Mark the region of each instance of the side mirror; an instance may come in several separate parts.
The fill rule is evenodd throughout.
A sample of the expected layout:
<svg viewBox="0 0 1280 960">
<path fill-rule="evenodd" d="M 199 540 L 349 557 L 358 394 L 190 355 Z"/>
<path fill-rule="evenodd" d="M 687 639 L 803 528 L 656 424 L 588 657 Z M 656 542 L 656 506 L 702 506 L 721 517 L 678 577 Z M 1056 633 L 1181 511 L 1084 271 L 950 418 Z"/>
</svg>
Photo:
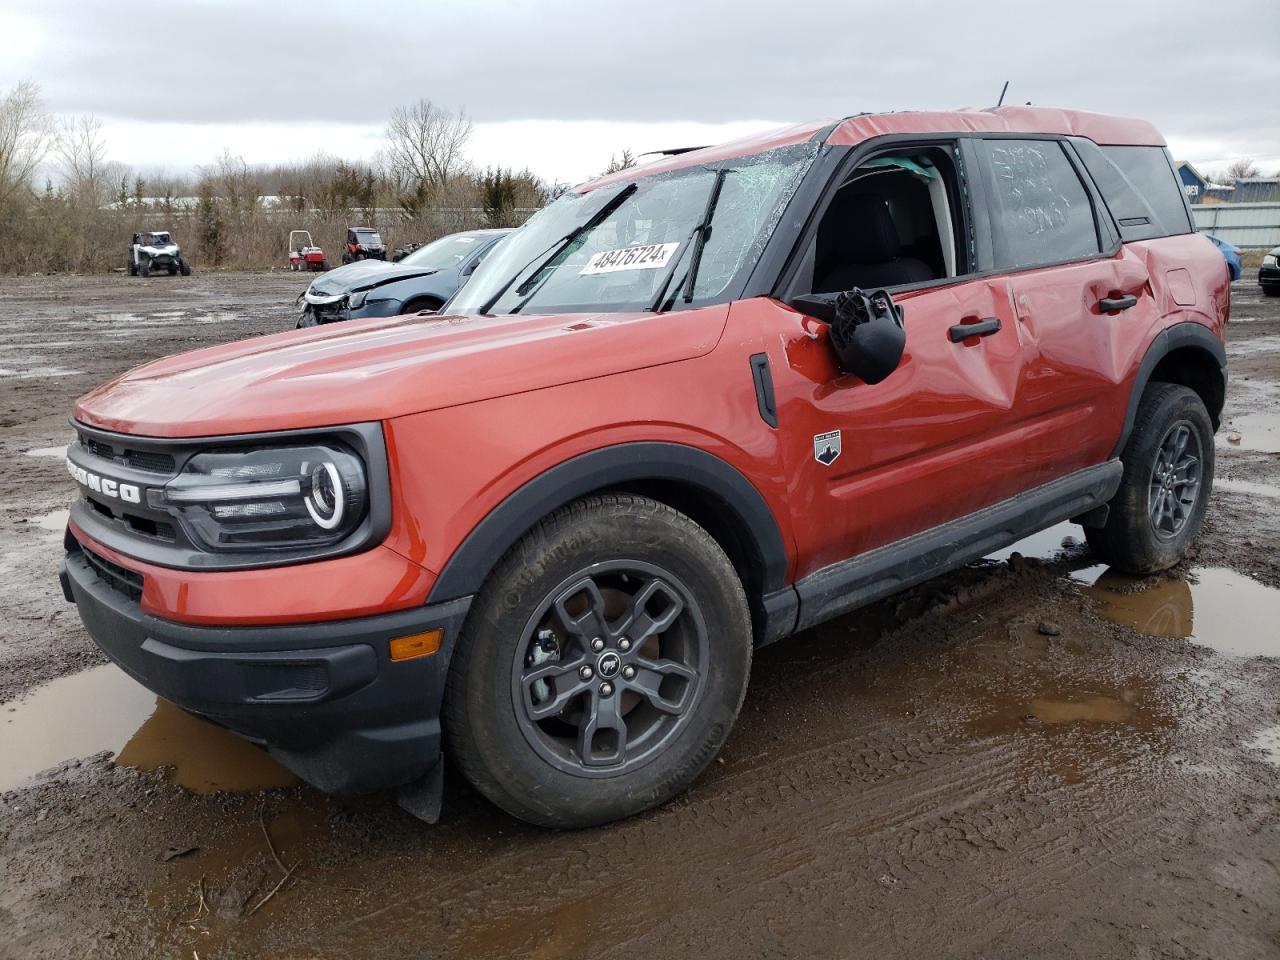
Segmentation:
<svg viewBox="0 0 1280 960">
<path fill-rule="evenodd" d="M 830 325 L 829 338 L 841 370 L 854 375 L 868 384 L 876 384 L 887 378 L 899 366 L 905 348 L 904 310 L 895 304 L 886 290 L 878 290 L 868 293 L 856 288 L 838 294 L 832 299 L 815 296 L 796 297 L 790 303 L 791 307 Z"/>
</svg>

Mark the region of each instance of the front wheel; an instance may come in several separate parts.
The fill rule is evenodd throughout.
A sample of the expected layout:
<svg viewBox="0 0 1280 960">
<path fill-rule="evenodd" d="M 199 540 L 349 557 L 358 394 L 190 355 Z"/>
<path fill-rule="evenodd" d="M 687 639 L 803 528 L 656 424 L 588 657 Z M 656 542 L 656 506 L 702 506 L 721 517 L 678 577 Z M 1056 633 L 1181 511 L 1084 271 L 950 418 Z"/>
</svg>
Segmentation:
<svg viewBox="0 0 1280 960">
<path fill-rule="evenodd" d="M 1214 465 L 1213 426 L 1202 399 L 1187 387 L 1167 383 L 1150 383 L 1140 402 L 1132 431 L 1121 456 L 1124 469 L 1120 487 L 1111 501 L 1105 526 L 1084 529 L 1090 546 L 1106 562 L 1128 573 L 1147 574 L 1168 568 L 1182 559 L 1202 524 L 1212 484 Z"/>
<path fill-rule="evenodd" d="M 559 828 L 587 827 L 626 817 L 664 802 L 689 786 L 719 751 L 734 723 L 746 689 L 752 649 L 751 627 L 743 587 L 723 550 L 709 534 L 682 513 L 645 497 L 617 494 L 586 498 L 550 514 L 506 554 L 477 596 L 451 665 L 444 715 L 449 751 L 467 778 L 496 805 L 527 822 Z"/>
</svg>

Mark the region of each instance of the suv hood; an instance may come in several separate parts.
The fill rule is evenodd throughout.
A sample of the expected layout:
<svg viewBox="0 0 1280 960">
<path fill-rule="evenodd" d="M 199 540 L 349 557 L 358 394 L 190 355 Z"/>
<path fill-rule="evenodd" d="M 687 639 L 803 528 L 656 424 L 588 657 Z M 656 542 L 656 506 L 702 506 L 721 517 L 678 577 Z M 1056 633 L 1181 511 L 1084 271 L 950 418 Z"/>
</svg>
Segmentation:
<svg viewBox="0 0 1280 960">
<path fill-rule="evenodd" d="M 307 291 L 308 294 L 329 297 L 366 290 L 391 282 L 434 274 L 439 271 L 434 268 L 416 267 L 409 265 L 393 264 L 378 260 L 363 260 L 344 265 L 331 270 L 312 282 Z"/>
<path fill-rule="evenodd" d="M 664 314 L 625 313 L 530 316 L 415 316 L 349 321 L 202 349 L 146 364 L 86 394 L 76 403 L 75 418 L 100 429 L 153 437 L 193 437 L 292 429 L 379 420 L 543 388 L 701 356 L 716 346 L 725 325 L 729 307 L 722 305 Z"/>
</svg>

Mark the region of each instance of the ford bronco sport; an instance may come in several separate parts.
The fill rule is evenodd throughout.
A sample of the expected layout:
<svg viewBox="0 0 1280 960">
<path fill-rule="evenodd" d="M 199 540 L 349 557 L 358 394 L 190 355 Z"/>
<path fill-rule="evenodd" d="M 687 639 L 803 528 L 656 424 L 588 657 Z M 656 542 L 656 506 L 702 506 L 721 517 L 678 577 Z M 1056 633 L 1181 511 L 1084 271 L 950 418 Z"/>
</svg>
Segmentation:
<svg viewBox="0 0 1280 960">
<path fill-rule="evenodd" d="M 549 205 L 509 238 L 439 314 L 369 319 L 218 346 L 146 364 L 79 400 L 67 465 L 78 486 L 60 579 L 91 635 L 115 662 L 166 699 L 259 743 L 306 781 L 333 793 L 397 787 L 405 807 L 430 820 L 438 814 L 443 752 L 486 797 L 519 818 L 555 827 L 604 823 L 661 803 L 690 785 L 726 741 L 744 697 L 753 650 L 958 566 L 1059 521 L 1075 519 L 1103 561 L 1140 574 L 1176 563 L 1200 527 L 1213 476 L 1214 436 L 1224 400 L 1228 287 L 1219 252 L 1193 226 L 1161 136 L 1148 123 L 1063 110 L 1015 108 L 852 116 L 689 152 L 586 183 Z"/>
</svg>

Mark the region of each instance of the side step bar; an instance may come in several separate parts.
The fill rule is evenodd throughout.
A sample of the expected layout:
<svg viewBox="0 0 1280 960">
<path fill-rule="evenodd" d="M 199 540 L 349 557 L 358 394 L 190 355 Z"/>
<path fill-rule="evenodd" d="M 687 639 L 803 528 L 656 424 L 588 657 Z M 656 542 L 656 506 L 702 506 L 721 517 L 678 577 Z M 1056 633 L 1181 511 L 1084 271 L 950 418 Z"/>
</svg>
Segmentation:
<svg viewBox="0 0 1280 960">
<path fill-rule="evenodd" d="M 846 613 L 975 560 L 1063 520 L 1077 517 L 1108 502 L 1119 487 L 1123 470 L 1119 459 L 1076 472 L 945 524 L 842 561 L 810 574 L 793 585 L 799 600 L 799 611 L 794 630 L 802 630 Z"/>
</svg>

